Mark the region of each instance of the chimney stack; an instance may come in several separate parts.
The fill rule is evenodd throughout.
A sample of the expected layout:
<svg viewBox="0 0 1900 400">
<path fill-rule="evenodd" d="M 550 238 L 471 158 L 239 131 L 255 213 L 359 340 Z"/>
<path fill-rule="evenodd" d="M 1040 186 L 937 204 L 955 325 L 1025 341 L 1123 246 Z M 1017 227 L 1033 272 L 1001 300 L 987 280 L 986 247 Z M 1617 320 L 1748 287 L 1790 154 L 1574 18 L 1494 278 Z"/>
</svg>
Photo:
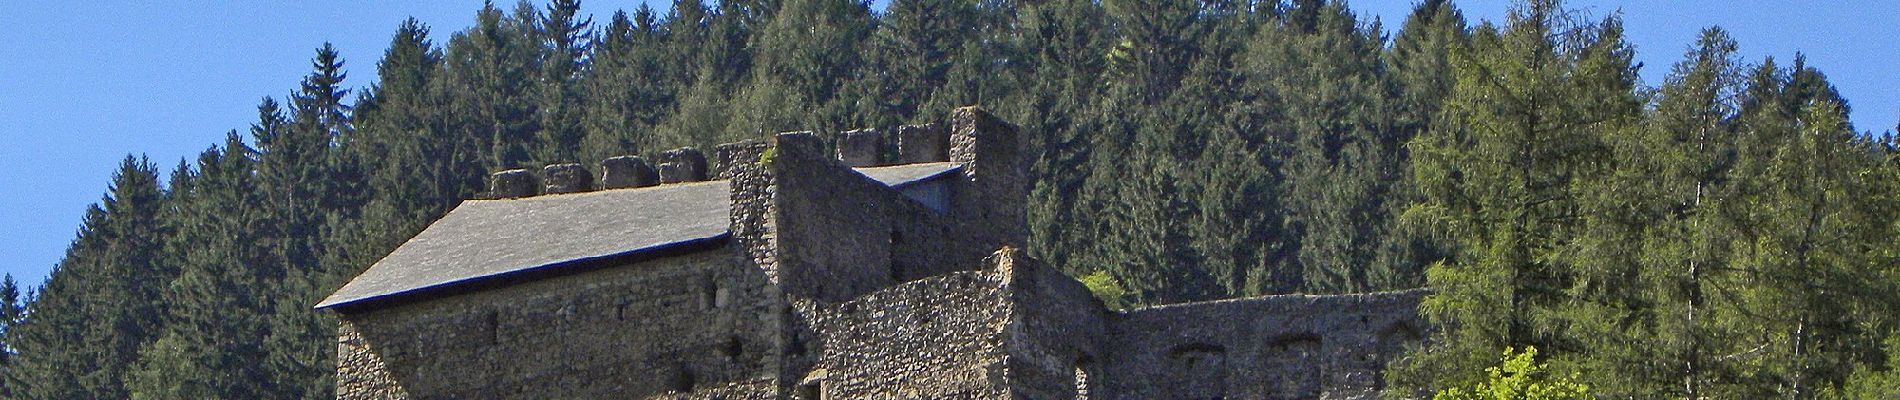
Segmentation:
<svg viewBox="0 0 1900 400">
<path fill-rule="evenodd" d="M 657 172 L 640 157 L 634 156 L 620 156 L 606 159 L 601 162 L 602 171 L 601 184 L 603 189 L 611 189 L 654 186 L 660 182 Z"/>
<path fill-rule="evenodd" d="M 491 180 L 490 193 L 493 198 L 500 199 L 530 197 L 538 194 L 538 185 L 535 177 L 526 169 L 511 169 L 494 173 Z"/>
<path fill-rule="evenodd" d="M 659 176 L 661 183 L 672 183 L 702 181 L 707 180 L 707 161 L 703 153 L 693 147 L 685 147 L 664 152 L 660 156 Z"/>
<path fill-rule="evenodd" d="M 584 192 L 593 190 L 593 185 L 591 175 L 583 166 L 577 163 L 564 163 L 562 164 L 551 164 L 544 167 L 543 172 L 546 185 L 543 193 L 550 194 Z"/>
</svg>

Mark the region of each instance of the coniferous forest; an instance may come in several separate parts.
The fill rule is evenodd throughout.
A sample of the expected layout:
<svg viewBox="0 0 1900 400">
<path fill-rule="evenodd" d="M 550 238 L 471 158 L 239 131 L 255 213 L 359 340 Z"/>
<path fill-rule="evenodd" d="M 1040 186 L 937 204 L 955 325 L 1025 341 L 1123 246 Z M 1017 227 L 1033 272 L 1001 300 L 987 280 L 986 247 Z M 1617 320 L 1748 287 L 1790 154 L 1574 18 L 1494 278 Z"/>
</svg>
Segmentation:
<svg viewBox="0 0 1900 400">
<path fill-rule="evenodd" d="M 1270 294 L 1355 292 L 1432 287 L 1422 311 L 1437 328 L 1430 340 L 1390 367 L 1389 395 L 1407 397 L 1478 383 L 1503 349 L 1534 346 L 1548 370 L 1612 398 L 1876 398 L 1900 393 L 1900 157 L 1893 137 L 1859 132 L 1846 119 L 1849 107 L 1823 75 L 1800 58 L 1740 60 L 1736 42 L 1717 27 L 1684 45 L 1674 66 L 1638 66 L 1618 15 L 1586 15 L 1553 0 L 1528 0 L 1501 21 L 1470 21 L 1446 0 L 1424 0 L 1395 30 L 1359 16 L 1338 0 L 893 0 L 884 11 L 857 0 L 679 0 L 667 11 L 639 7 L 599 21 L 580 16 L 578 0 L 484 6 L 465 29 L 445 34 L 411 20 L 397 28 L 384 54 L 343 56 L 324 44 L 288 95 L 259 101 L 256 122 L 160 174 L 160 161 L 127 156 L 45 284 L 31 291 L 9 278 L 0 285 L 0 397 L 30 399 L 331 398 L 335 319 L 311 306 L 460 201 L 478 195 L 488 171 L 608 158 L 748 139 L 786 130 L 836 131 L 934 121 L 956 106 L 979 104 L 1022 127 L 1036 178 L 1030 203 L 1031 254 L 1087 282 L 1110 306 L 1125 307 Z M 1668 68 L 1660 88 L 1641 84 L 1637 68 Z"/>
</svg>

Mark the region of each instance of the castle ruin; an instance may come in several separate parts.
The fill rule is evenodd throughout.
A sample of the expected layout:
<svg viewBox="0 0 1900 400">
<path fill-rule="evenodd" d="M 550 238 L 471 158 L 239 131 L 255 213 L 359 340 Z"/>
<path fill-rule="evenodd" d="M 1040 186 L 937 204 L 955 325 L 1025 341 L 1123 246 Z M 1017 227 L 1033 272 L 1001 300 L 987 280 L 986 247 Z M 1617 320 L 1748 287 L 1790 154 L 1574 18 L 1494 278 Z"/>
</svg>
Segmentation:
<svg viewBox="0 0 1900 400">
<path fill-rule="evenodd" d="M 1421 336 L 1425 325 L 1415 314 L 1421 291 L 1329 296 L 1283 295 L 1110 311 L 1077 281 L 1024 255 L 1028 178 L 1016 128 L 978 109 L 962 107 L 942 123 L 842 133 L 831 147 L 807 132 L 719 146 L 711 158 L 691 148 L 662 153 L 655 168 L 636 156 L 605 160 L 598 182 L 577 164 L 548 166 L 539 177 L 521 170 L 496 173 L 488 200 L 467 200 L 316 306 L 339 315 L 337 394 L 342 399 L 636 398 L 695 399 L 1360 399 L 1377 397 L 1384 364 Z"/>
</svg>

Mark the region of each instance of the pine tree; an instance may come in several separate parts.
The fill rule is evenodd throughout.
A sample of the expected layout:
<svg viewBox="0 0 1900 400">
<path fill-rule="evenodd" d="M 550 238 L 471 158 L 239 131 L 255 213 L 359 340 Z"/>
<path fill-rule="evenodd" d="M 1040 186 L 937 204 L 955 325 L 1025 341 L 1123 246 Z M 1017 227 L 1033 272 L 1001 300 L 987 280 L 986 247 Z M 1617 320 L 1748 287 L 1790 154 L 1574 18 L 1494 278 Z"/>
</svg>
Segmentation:
<svg viewBox="0 0 1900 400">
<path fill-rule="evenodd" d="M 1023 82 L 1028 85 L 1009 108 L 1022 109 L 1024 113 L 1011 120 L 1020 123 L 1027 148 L 1036 154 L 1031 172 L 1036 178 L 1028 202 L 1031 243 L 1030 250 L 1035 256 L 1076 276 L 1082 276 L 1099 271 L 1100 266 L 1082 264 L 1075 256 L 1094 238 L 1087 230 L 1090 215 L 1079 204 L 1080 191 L 1088 176 L 1087 162 L 1092 158 L 1090 136 L 1100 128 L 1084 115 L 1100 89 L 1099 82 L 1108 41 L 1099 30 L 1106 16 L 1097 2 L 1072 0 L 1025 6 L 1023 22 L 1027 27 L 1018 47 L 1033 50 Z"/>
<path fill-rule="evenodd" d="M 135 378 L 128 384 L 133 398 L 266 398 L 272 378 L 256 361 L 264 358 L 265 317 L 269 312 L 267 284 L 281 278 L 284 271 L 273 269 L 266 244 L 251 234 L 254 228 L 268 223 L 264 200 L 256 185 L 254 152 L 232 131 L 222 147 L 215 147 L 200 154 L 194 175 L 175 177 L 172 185 L 180 221 L 176 234 L 166 244 L 166 251 L 180 257 L 181 274 L 166 286 L 165 297 L 171 306 L 166 314 L 168 322 L 160 337 L 143 347 Z"/>
<path fill-rule="evenodd" d="M 922 109 L 924 103 L 949 84 L 952 65 L 962 59 L 960 52 L 982 32 L 978 19 L 979 10 L 975 2 L 966 0 L 900 0 L 892 2 L 881 17 L 876 31 L 869 40 L 867 66 L 862 81 L 851 86 L 866 91 L 857 95 L 862 99 L 856 119 L 874 126 L 891 126 L 903 122 L 912 122 L 941 117 L 930 111 L 944 111 Z"/>
<path fill-rule="evenodd" d="M 1837 93 L 1824 77 L 1799 58 L 1786 73 L 1767 62 L 1754 73 L 1738 122 L 1735 201 L 1749 206 L 1745 213 L 1730 214 L 1735 248 L 1732 267 L 1745 273 L 1747 287 L 1732 296 L 1744 318 L 1732 323 L 1748 331 L 1736 339 L 1743 345 L 1761 349 L 1737 365 L 1745 375 L 1761 380 L 1752 385 L 1756 393 L 1778 393 L 1794 398 L 1813 398 L 1826 387 L 1836 386 L 1853 373 L 1855 363 L 1879 360 L 1883 341 L 1894 328 L 1889 318 L 1897 304 L 1891 263 L 1877 260 L 1886 255 L 1865 245 L 1884 241 L 1888 228 L 1862 223 L 1894 211 L 1891 197 L 1873 194 L 1892 189 L 1890 181 L 1867 179 L 1891 170 L 1876 150 L 1880 145 L 1852 131 Z"/>
<path fill-rule="evenodd" d="M 824 132 L 835 132 L 851 129 L 848 125 L 854 99 L 847 97 L 842 83 L 854 81 L 864 62 L 860 49 L 867 42 L 875 26 L 866 3 L 848 0 L 790 0 L 783 3 L 766 26 L 757 32 L 757 62 L 751 84 L 735 96 L 742 106 L 738 121 L 719 141 L 729 141 L 753 136 L 758 131 L 818 130 Z"/>
<path fill-rule="evenodd" d="M 1634 93 L 1634 71 L 1615 16 L 1598 24 L 1574 23 L 1556 1 L 1534 1 L 1512 11 L 1505 27 L 1479 26 L 1469 46 L 1454 52 L 1457 81 L 1444 106 L 1441 124 L 1408 144 L 1414 161 L 1412 175 L 1425 198 L 1406 211 L 1405 219 L 1435 227 L 1456 246 L 1450 258 L 1427 269 L 1428 284 L 1437 290 L 1420 309 L 1440 329 L 1434 347 L 1400 367 L 1400 374 L 1448 384 L 1469 382 L 1496 348 L 1531 345 L 1557 352 L 1577 345 L 1564 329 L 1572 303 L 1603 282 L 1581 274 L 1562 257 L 1565 243 L 1578 234 L 1581 180 L 1601 173 L 1607 154 L 1601 136 L 1603 131 L 1629 125 L 1640 109 Z"/>
<path fill-rule="evenodd" d="M 667 38 L 677 38 L 662 31 L 651 10 L 643 5 L 630 17 L 624 13 L 615 13 L 591 58 L 592 70 L 585 84 L 587 114 L 583 123 L 582 160 L 591 163 L 618 155 L 637 154 L 645 150 L 657 150 L 661 146 L 651 131 L 675 106 L 679 82 L 668 68 L 663 46 Z"/>
<path fill-rule="evenodd" d="M 538 100 L 531 96 L 538 69 L 535 65 L 534 51 L 539 49 L 521 27 L 524 23 L 506 16 L 490 3 L 477 13 L 475 26 L 452 36 L 445 52 L 444 95 L 448 97 L 447 111 L 452 130 L 457 136 L 477 138 L 475 150 L 485 152 L 482 171 L 528 167 L 538 125 L 536 106 Z M 531 18 L 534 9 L 524 3 Z"/>
<path fill-rule="evenodd" d="M 1287 153 L 1271 155 L 1282 159 L 1280 175 L 1284 176 L 1285 244 L 1296 253 L 1294 287 L 1305 292 L 1350 292 L 1413 286 L 1402 275 L 1376 263 L 1390 234 L 1387 200 L 1405 165 L 1397 151 L 1403 138 L 1390 132 L 1389 106 L 1383 100 L 1389 88 L 1379 56 L 1382 49 L 1376 32 L 1364 29 L 1344 6 L 1336 2 L 1297 2 L 1278 25 L 1263 29 L 1251 41 L 1245 68 L 1252 78 L 1250 89 L 1262 93 L 1263 100 L 1252 106 L 1256 113 L 1269 114 L 1266 131 L 1286 135 Z"/>
<path fill-rule="evenodd" d="M 577 162 L 583 137 L 582 122 L 582 79 L 586 72 L 585 58 L 593 45 L 592 18 L 580 19 L 578 14 L 581 6 L 579 0 L 554 0 L 535 21 L 534 38 L 539 44 L 541 85 L 539 89 L 539 121 L 537 161 L 544 163 Z"/>
<path fill-rule="evenodd" d="M 167 195 L 161 187 L 155 166 L 146 159 L 127 156 L 119 165 L 106 196 L 87 211 L 87 219 L 66 257 L 55 267 L 24 320 L 9 334 L 18 353 L 17 364 L 9 369 L 9 388 L 19 397 L 38 399 L 73 398 L 127 398 L 125 383 L 138 358 L 138 348 L 155 338 L 162 322 L 160 286 L 176 274 L 161 263 L 162 242 L 168 233 L 158 220 Z"/>
<path fill-rule="evenodd" d="M 16 398 L 21 396 L 15 383 L 9 382 L 6 378 L 13 376 L 17 363 L 15 359 L 17 355 L 15 343 L 18 335 L 14 330 L 25 318 L 25 305 L 32 302 L 31 295 L 23 292 L 11 274 L 6 274 L 3 280 L 0 280 L 0 396 Z"/>
</svg>

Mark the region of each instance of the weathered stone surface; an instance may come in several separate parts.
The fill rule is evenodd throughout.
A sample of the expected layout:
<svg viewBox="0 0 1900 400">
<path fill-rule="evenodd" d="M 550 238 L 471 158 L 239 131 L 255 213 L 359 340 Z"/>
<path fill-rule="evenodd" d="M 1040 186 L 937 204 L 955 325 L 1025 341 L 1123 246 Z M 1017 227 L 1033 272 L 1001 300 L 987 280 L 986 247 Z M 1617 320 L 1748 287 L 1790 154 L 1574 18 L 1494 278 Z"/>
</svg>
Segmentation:
<svg viewBox="0 0 1900 400">
<path fill-rule="evenodd" d="M 721 144 L 715 147 L 711 168 L 712 179 L 721 180 L 730 179 L 737 163 L 757 163 L 758 152 L 747 153 L 747 149 L 755 145 L 763 145 L 764 141 L 760 140 L 750 140 L 741 142 Z M 743 159 L 742 153 L 750 155 L 750 159 Z"/>
<path fill-rule="evenodd" d="M 703 153 L 693 147 L 685 147 L 661 153 L 659 160 L 661 164 L 659 170 L 659 175 L 661 183 L 672 183 L 702 181 L 707 179 L 707 160 Z"/>
<path fill-rule="evenodd" d="M 740 268 L 732 253 L 714 251 L 648 261 L 636 266 L 612 268 L 343 316 L 339 339 L 338 398 L 351 399 L 426 398 L 646 398 L 691 393 L 707 389 L 772 380 L 775 352 L 770 316 L 784 308 L 773 298 L 761 273 Z M 770 384 L 752 390 L 769 390 Z"/>
<path fill-rule="evenodd" d="M 654 186 L 660 182 L 657 172 L 643 158 L 636 156 L 619 156 L 606 159 L 601 162 L 602 175 L 601 180 L 602 189 L 611 189 Z"/>
<path fill-rule="evenodd" d="M 826 399 L 963 398 L 1010 399 L 1007 344 L 1009 337 L 1009 310 L 1008 297 L 996 274 L 965 272 L 910 282 L 848 302 L 827 307 L 816 313 L 813 325 L 825 349 L 816 366 L 826 372 L 822 380 L 812 382 Z"/>
<path fill-rule="evenodd" d="M 956 108 L 950 118 L 950 161 L 964 164 L 963 172 L 965 181 L 964 189 L 956 191 L 951 213 L 954 218 L 987 226 L 994 232 L 999 232 L 1013 244 L 1021 247 L 1027 240 L 1027 210 L 1025 206 L 1029 185 L 1027 167 L 1028 161 L 1022 156 L 1021 141 L 1016 127 L 977 107 Z"/>
<path fill-rule="evenodd" d="M 526 169 L 512 169 L 494 173 L 491 177 L 490 188 L 490 197 L 499 199 L 529 197 L 537 195 L 539 191 L 535 176 Z"/>
<path fill-rule="evenodd" d="M 836 145 L 838 160 L 846 166 L 855 167 L 866 167 L 882 165 L 883 148 L 884 144 L 883 137 L 878 131 L 869 129 L 842 132 Z"/>
<path fill-rule="evenodd" d="M 1383 386 L 1381 373 L 1386 363 L 1423 338 L 1427 326 L 1415 311 L 1426 291 L 1413 291 L 1327 296 L 1287 295 L 1155 307 L 1128 311 L 1117 317 L 1106 345 L 1120 353 L 1106 370 L 1105 383 L 1122 398 L 1372 399 Z"/>
<path fill-rule="evenodd" d="M 779 256 L 774 273 L 786 293 L 828 301 L 843 301 L 895 282 L 975 268 L 988 253 L 1008 243 L 987 227 L 953 219 L 864 175 L 839 166 L 822 152 L 822 143 L 810 133 L 789 133 L 776 136 L 772 160 L 767 167 L 773 182 L 771 218 L 777 233 L 772 248 Z"/>
<path fill-rule="evenodd" d="M 898 163 L 920 163 L 948 161 L 949 136 L 940 122 L 920 125 L 905 125 L 897 128 Z"/>
<path fill-rule="evenodd" d="M 585 169 L 582 165 L 574 163 L 565 163 L 561 164 L 551 164 L 544 167 L 543 172 L 546 184 L 543 193 L 550 194 L 584 192 L 594 190 L 591 173 Z"/>
</svg>

